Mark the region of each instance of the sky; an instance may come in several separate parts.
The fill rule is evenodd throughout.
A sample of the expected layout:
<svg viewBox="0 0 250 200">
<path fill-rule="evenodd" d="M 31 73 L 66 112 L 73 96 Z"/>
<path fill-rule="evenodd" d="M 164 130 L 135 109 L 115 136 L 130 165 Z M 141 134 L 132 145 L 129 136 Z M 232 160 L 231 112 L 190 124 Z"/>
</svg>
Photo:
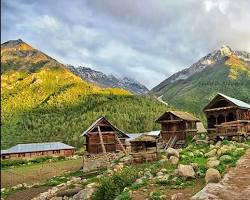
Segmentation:
<svg viewBox="0 0 250 200">
<path fill-rule="evenodd" d="M 229 45 L 232 49 L 250 51 L 250 0 L 138 0 L 32 0 L 1 0 L 1 43 L 6 41 L 20 38 L 32 46 L 44 52 L 62 63 L 87 67 L 120 77 L 126 76 L 135 79 L 151 88 L 155 86 L 174 73 L 188 67 L 202 57 L 224 45 Z"/>
</svg>

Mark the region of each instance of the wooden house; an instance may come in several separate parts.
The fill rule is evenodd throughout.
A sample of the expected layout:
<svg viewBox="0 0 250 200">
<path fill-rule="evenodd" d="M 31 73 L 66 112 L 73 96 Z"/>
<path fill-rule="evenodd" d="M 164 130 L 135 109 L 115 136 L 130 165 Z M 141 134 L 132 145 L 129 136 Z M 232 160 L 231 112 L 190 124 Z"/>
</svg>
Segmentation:
<svg viewBox="0 0 250 200">
<path fill-rule="evenodd" d="M 218 93 L 207 106 L 203 110 L 206 116 L 207 120 L 208 133 L 210 137 L 215 138 L 221 136 L 229 137 L 242 135 L 250 135 L 250 105 L 244 102 L 234 98 L 225 95 L 220 93 Z"/>
<path fill-rule="evenodd" d="M 51 156 L 53 157 L 64 156 L 66 157 L 73 156 L 75 151 L 75 148 L 66 144 L 59 142 L 48 142 L 44 143 L 35 143 L 23 144 L 19 144 L 10 148 L 6 150 L 1 150 L 1 158 L 4 159 L 33 159 L 38 157 Z"/>
<path fill-rule="evenodd" d="M 85 139 L 86 151 L 90 154 L 96 154 L 110 152 L 124 151 L 124 153 L 127 153 L 125 149 L 125 139 L 129 137 L 123 132 L 119 129 L 113 125 L 104 117 L 101 117 L 95 121 L 81 136 L 85 137 Z"/>
<path fill-rule="evenodd" d="M 197 133 L 197 127 L 196 123 L 200 121 L 200 120 L 195 117 L 191 114 L 186 112 L 178 111 L 169 111 L 167 112 L 166 112 L 156 120 L 156 122 L 161 124 L 160 141 L 162 141 L 165 145 L 165 149 L 169 147 L 180 148 L 181 148 L 186 145 L 186 141 L 188 133 L 193 135 Z"/>
</svg>

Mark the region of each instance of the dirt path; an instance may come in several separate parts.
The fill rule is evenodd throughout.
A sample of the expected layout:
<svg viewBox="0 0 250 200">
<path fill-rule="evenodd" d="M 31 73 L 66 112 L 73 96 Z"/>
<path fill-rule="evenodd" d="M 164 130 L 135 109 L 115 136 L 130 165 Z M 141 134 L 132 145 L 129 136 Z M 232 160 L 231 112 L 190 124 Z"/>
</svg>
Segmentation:
<svg viewBox="0 0 250 200">
<path fill-rule="evenodd" d="M 42 193 L 48 190 L 51 187 L 39 187 L 37 188 L 32 188 L 21 191 L 19 191 L 10 195 L 5 199 L 7 200 L 29 200 L 35 197 L 41 193 Z"/>
<path fill-rule="evenodd" d="M 250 198 L 250 150 L 248 150 L 244 156 L 239 160 L 236 167 L 231 169 L 219 183 L 215 184 L 209 184 L 193 197 L 192 200 L 249 200 Z"/>
</svg>

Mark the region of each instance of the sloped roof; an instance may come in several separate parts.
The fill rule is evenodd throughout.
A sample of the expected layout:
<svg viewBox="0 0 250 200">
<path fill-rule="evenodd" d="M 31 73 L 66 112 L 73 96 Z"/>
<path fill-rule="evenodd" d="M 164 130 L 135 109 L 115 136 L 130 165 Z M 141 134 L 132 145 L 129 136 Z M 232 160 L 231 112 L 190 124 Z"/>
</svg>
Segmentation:
<svg viewBox="0 0 250 200">
<path fill-rule="evenodd" d="M 218 93 L 210 102 L 204 109 L 204 110 L 208 108 L 214 100 L 220 96 L 227 100 L 236 106 L 242 108 L 246 109 L 250 109 L 250 104 L 247 103 L 242 101 L 228 96 L 221 93 Z"/>
<path fill-rule="evenodd" d="M 66 144 L 59 142 L 48 142 L 46 143 L 35 143 L 23 144 L 19 144 L 10 148 L 6 150 L 1 150 L 1 154 L 22 153 L 29 152 L 47 151 L 53 150 L 70 149 L 74 149 L 75 147 L 70 146 Z"/>
<path fill-rule="evenodd" d="M 156 138 L 155 137 L 150 135 L 142 134 L 142 135 L 138 137 L 131 140 L 130 142 L 156 142 Z"/>
<path fill-rule="evenodd" d="M 160 134 L 160 130 L 156 130 L 158 131 L 153 131 L 141 133 L 130 133 L 126 135 L 130 137 L 125 141 L 130 141 L 135 139 L 143 135 L 147 135 L 155 137 L 158 137 Z"/>
<path fill-rule="evenodd" d="M 104 121 L 110 125 L 115 131 L 117 131 L 118 136 L 122 138 L 126 138 L 130 137 L 128 136 L 122 131 L 110 123 L 106 118 L 102 116 L 103 117 L 98 118 L 95 122 L 92 123 L 90 127 L 81 134 L 81 136 L 83 136 L 87 135 L 90 131 L 94 129 L 99 122 Z"/>
<path fill-rule="evenodd" d="M 172 114 L 183 120 L 190 121 L 200 121 L 199 119 L 195 117 L 191 114 L 187 112 L 179 111 L 170 111 L 166 112 L 156 120 L 156 122 L 160 122 L 160 121 L 164 120 L 164 119 L 167 115 Z"/>
</svg>

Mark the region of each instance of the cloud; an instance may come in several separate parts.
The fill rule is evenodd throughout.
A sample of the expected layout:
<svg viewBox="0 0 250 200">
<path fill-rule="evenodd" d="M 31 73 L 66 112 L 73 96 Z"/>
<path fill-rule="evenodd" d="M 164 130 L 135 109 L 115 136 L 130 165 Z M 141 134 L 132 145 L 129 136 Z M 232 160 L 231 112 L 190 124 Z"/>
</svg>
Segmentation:
<svg viewBox="0 0 250 200">
<path fill-rule="evenodd" d="M 10 0 L 2 0 L 2 17 L 1 22 L 2 34 L 2 42 L 11 39 L 21 38 L 35 47 L 41 50 L 63 63 L 76 65 L 87 65 L 101 71 L 119 76 L 128 76 L 136 79 L 151 88 L 175 72 L 189 66 L 201 57 L 225 44 L 235 49 L 250 51 L 250 14 L 248 10 L 250 2 L 243 0 L 234 1 L 226 0 L 206 0 L 202 1 L 192 0 L 178 0 L 174 1 L 154 0 L 129 0 L 125 1 L 121 0 L 76 0 L 72 1 L 62 0 Z"/>
</svg>

